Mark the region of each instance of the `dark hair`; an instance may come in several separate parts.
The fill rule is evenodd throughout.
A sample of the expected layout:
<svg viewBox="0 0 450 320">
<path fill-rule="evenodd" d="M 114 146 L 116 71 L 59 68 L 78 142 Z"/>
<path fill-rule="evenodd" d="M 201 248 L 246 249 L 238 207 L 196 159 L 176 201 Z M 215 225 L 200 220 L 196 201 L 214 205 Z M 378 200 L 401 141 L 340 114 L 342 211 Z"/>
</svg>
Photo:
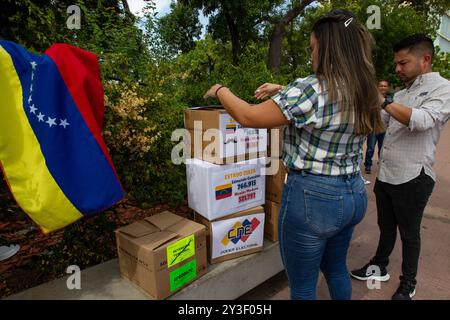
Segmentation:
<svg viewBox="0 0 450 320">
<path fill-rule="evenodd" d="M 362 24 L 358 22 L 354 14 L 348 11 L 336 10 L 329 13 L 315 23 L 312 32 L 317 40 L 318 48 L 318 57 L 316 74 L 322 87 L 327 86 L 329 102 L 339 102 L 344 119 L 354 119 L 355 133 L 363 135 L 373 132 L 381 133 L 384 129 L 380 116 L 380 106 L 374 66 L 372 62 L 372 52 L 374 44 L 374 40 L 371 34 Z"/>
<path fill-rule="evenodd" d="M 331 11 L 324 16 L 325 17 L 333 17 L 341 15 L 356 19 L 356 15 L 352 12 L 344 9 L 336 9 L 332 11 Z"/>
<path fill-rule="evenodd" d="M 415 34 L 403 39 L 395 44 L 393 48 L 394 52 L 396 53 L 401 50 L 406 49 L 410 52 L 416 52 L 423 53 L 427 52 L 430 53 L 432 58 L 434 57 L 435 51 L 433 42 L 431 38 L 423 34 Z"/>
</svg>

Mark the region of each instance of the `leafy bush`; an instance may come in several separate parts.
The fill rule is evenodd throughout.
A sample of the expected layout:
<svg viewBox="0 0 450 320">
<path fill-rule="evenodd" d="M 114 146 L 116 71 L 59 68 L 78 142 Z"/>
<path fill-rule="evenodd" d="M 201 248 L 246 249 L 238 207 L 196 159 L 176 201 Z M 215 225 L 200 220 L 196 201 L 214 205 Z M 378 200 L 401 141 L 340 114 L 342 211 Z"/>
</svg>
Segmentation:
<svg viewBox="0 0 450 320">
<path fill-rule="evenodd" d="M 111 212 L 106 213 L 104 212 L 91 217 L 83 219 L 67 227 L 64 231 L 62 241 L 55 245 L 49 248 L 47 253 L 39 256 L 39 258 L 33 261 L 33 265 L 44 272 L 45 274 L 49 274 L 55 277 L 60 277 L 66 275 L 66 269 L 71 265 L 77 265 L 81 269 L 104 262 L 117 256 L 114 230 L 118 227 L 111 216 Z"/>
</svg>

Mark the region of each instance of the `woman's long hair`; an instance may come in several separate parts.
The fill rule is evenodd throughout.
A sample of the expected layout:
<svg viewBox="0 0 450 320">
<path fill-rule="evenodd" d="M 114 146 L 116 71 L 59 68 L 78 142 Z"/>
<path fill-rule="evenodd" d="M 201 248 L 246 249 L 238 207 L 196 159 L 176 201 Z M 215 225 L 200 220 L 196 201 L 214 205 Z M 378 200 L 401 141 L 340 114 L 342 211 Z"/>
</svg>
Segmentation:
<svg viewBox="0 0 450 320">
<path fill-rule="evenodd" d="M 369 31 L 357 21 L 356 17 L 342 13 L 335 13 L 324 17 L 317 21 L 313 27 L 313 33 L 317 40 L 318 48 L 318 68 L 316 73 L 322 86 L 326 83 L 328 89 L 330 102 L 339 102 L 343 116 L 347 119 L 354 119 L 354 126 L 356 134 L 364 134 L 384 132 L 385 128 L 380 116 L 381 111 L 376 77 L 372 59 L 372 50 L 375 42 Z"/>
</svg>

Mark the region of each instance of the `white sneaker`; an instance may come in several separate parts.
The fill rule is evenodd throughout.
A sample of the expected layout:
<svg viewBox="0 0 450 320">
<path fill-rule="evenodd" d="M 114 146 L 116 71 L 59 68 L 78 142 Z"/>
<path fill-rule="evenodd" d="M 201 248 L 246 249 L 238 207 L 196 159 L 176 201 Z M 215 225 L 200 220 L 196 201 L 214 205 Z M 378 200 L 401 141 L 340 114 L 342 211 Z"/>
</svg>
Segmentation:
<svg viewBox="0 0 450 320">
<path fill-rule="evenodd" d="M 365 180 L 363 176 L 362 178 L 363 180 L 365 185 L 367 185 L 371 183 L 369 180 Z"/>
<path fill-rule="evenodd" d="M 20 246 L 18 245 L 12 245 L 8 246 L 0 246 L 0 261 L 3 261 L 13 256 L 20 250 Z"/>
</svg>

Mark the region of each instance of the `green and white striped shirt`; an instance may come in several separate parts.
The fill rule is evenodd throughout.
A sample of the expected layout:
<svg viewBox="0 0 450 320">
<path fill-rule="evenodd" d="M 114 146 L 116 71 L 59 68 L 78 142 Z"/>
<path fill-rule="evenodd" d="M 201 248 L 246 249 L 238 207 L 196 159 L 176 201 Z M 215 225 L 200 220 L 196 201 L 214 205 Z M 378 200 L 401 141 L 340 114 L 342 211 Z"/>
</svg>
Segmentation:
<svg viewBox="0 0 450 320">
<path fill-rule="evenodd" d="M 313 75 L 306 78 L 297 79 L 276 95 L 271 98 L 277 104 L 290 123 L 285 129 L 284 134 L 283 163 L 290 169 L 311 171 L 311 173 L 335 176 L 355 173 L 360 171 L 359 165 L 362 159 L 362 149 L 365 139 L 365 135 L 355 135 L 353 123 L 341 122 L 342 113 L 338 103 L 327 103 L 328 91 L 320 86 L 317 76 Z"/>
</svg>

